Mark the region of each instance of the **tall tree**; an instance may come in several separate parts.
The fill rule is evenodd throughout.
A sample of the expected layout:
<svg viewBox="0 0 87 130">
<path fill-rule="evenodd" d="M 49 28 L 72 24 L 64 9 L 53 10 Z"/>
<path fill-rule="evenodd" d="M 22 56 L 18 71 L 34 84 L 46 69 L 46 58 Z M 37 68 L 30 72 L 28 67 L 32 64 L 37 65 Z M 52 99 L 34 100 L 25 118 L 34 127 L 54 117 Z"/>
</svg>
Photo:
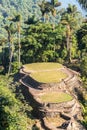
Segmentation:
<svg viewBox="0 0 87 130">
<path fill-rule="evenodd" d="M 19 68 L 20 70 L 21 64 L 21 56 L 20 51 L 21 47 L 20 40 L 21 28 L 21 15 L 19 14 L 17 15 L 13 18 L 10 20 L 17 23 L 17 30 L 18 36 L 17 34 L 18 38 L 18 56 Z"/>
<path fill-rule="evenodd" d="M 62 40 L 64 36 L 64 29 L 65 29 L 62 25 L 58 25 L 53 31 L 53 29 L 51 24 L 37 23 L 39 24 L 31 25 L 25 32 L 25 38 L 23 38 L 22 43 L 22 62 L 25 63 L 34 62 L 38 62 L 45 61 L 43 62 L 50 61 L 58 61 L 58 58 L 61 57 L 62 54 L 66 54 L 61 52 L 63 52 Z M 63 55 L 63 58 L 65 58 L 65 55 Z"/>
<path fill-rule="evenodd" d="M 71 54 L 72 40 L 72 36 L 74 33 L 78 28 L 80 24 L 79 23 L 79 22 L 81 15 L 78 14 L 80 14 L 77 10 L 77 8 L 74 4 L 73 6 L 69 4 L 69 6 L 68 6 L 66 11 L 62 14 L 61 23 L 65 25 L 66 29 L 66 45 L 68 53 L 68 56 L 67 57 L 69 62 L 71 62 Z"/>
<path fill-rule="evenodd" d="M 8 38 L 9 52 L 9 65 L 8 74 L 10 74 L 11 70 L 11 66 L 13 55 L 13 36 L 12 36 L 14 33 L 13 24 L 11 22 L 9 26 L 7 26 L 9 25 L 5 26 L 5 28 L 8 34 Z"/>
</svg>

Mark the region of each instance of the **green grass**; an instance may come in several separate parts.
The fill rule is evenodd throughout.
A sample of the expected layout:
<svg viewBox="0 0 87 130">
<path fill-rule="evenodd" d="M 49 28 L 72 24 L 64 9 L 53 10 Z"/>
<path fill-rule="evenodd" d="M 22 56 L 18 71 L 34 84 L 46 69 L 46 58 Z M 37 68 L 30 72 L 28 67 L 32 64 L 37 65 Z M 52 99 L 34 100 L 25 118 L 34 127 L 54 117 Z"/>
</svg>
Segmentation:
<svg viewBox="0 0 87 130">
<path fill-rule="evenodd" d="M 46 71 L 31 73 L 30 75 L 33 79 L 39 82 L 44 83 L 52 83 L 59 82 L 63 79 L 67 77 L 67 74 L 64 73 L 60 70 L 55 70 L 51 71 Z"/>
<path fill-rule="evenodd" d="M 40 96 L 41 101 L 44 102 L 55 103 L 59 103 L 68 101 L 72 100 L 72 98 L 69 94 L 61 92 L 48 92 L 50 93 L 46 93 Z"/>
<path fill-rule="evenodd" d="M 33 63 L 24 65 L 25 69 L 28 70 L 33 71 L 37 71 L 48 70 L 52 69 L 50 70 L 55 69 L 62 68 L 63 66 L 61 64 L 57 63 L 50 62 L 50 63 L 43 62 L 41 63 Z"/>
<path fill-rule="evenodd" d="M 63 79 L 67 77 L 67 74 L 63 73 L 60 69 L 64 67 L 62 65 L 58 63 L 49 62 L 45 63 L 47 62 L 43 62 L 41 63 L 33 63 L 24 65 L 25 70 L 32 73 L 29 75 L 35 80 L 38 82 L 44 83 L 59 82 Z"/>
</svg>

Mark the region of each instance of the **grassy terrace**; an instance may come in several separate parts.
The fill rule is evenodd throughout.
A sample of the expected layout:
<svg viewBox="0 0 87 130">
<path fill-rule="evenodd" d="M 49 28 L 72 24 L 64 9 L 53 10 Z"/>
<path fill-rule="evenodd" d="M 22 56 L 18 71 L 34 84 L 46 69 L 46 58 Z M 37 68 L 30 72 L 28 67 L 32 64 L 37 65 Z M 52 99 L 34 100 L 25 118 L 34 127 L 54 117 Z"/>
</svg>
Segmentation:
<svg viewBox="0 0 87 130">
<path fill-rule="evenodd" d="M 30 76 L 37 81 L 43 83 L 52 83 L 59 82 L 63 79 L 66 78 L 67 75 L 61 71 L 60 70 L 58 71 L 55 70 L 55 71 L 39 72 L 31 73 Z"/>
<path fill-rule="evenodd" d="M 33 63 L 24 65 L 25 69 L 29 71 L 42 71 L 46 70 L 44 71 L 49 70 L 56 69 L 64 67 L 60 64 L 58 63 L 51 63 L 53 62 L 49 63 L 43 62 L 41 63 Z"/>
<path fill-rule="evenodd" d="M 44 102 L 55 103 L 59 103 L 68 101 L 72 100 L 72 98 L 69 94 L 61 92 L 57 93 L 59 92 L 50 92 L 46 93 L 40 96 L 41 101 Z"/>
<path fill-rule="evenodd" d="M 52 83 L 59 82 L 63 79 L 67 77 L 67 74 L 62 71 L 61 72 L 61 68 L 62 68 L 64 67 L 60 64 L 56 63 L 34 63 L 25 65 L 24 64 L 25 70 L 29 72 L 30 71 L 31 72 L 30 76 L 35 80 L 42 83 Z"/>
</svg>

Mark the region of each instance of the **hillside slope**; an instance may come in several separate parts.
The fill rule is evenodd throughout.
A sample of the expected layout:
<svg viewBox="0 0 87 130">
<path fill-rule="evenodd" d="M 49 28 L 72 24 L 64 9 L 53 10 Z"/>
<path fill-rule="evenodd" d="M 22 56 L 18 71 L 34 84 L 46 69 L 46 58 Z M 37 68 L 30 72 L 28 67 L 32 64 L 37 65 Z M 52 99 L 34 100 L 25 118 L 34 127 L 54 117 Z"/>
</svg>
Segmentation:
<svg viewBox="0 0 87 130">
<path fill-rule="evenodd" d="M 0 33 L 2 34 L 3 31 L 5 35 L 4 28 L 3 30 L 4 25 L 8 23 L 9 22 L 7 22 L 9 17 L 12 17 L 17 14 L 21 14 L 22 18 L 22 20 L 27 20 L 28 16 L 32 15 L 30 14 L 35 14 L 35 15 L 37 18 L 41 16 L 41 12 L 38 10 L 40 10 L 37 3 L 38 3 L 38 0 L 0 0 Z"/>
</svg>

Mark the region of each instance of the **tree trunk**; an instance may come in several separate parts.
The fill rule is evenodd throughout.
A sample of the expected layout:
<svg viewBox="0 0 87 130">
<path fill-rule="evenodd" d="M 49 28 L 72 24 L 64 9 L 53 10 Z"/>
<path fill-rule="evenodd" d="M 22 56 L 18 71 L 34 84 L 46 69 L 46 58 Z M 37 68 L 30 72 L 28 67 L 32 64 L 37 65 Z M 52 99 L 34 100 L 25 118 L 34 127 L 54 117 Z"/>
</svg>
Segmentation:
<svg viewBox="0 0 87 130">
<path fill-rule="evenodd" d="M 67 25 L 66 40 L 66 45 L 67 43 L 66 47 L 67 45 L 67 51 L 68 53 L 67 58 L 69 63 L 71 63 L 71 45 L 72 47 L 71 42 L 72 44 L 71 37 L 71 30 L 69 25 Z"/>
<path fill-rule="evenodd" d="M 20 46 L 21 48 L 20 43 L 20 23 L 18 23 L 18 58 L 19 68 L 20 70 L 21 65 L 20 64 L 21 60 L 20 55 Z"/>
<path fill-rule="evenodd" d="M 43 21 L 45 24 L 46 21 L 46 17 L 45 19 L 46 15 L 45 13 L 43 16 Z"/>
<path fill-rule="evenodd" d="M 72 61 L 71 56 L 71 52 L 72 42 L 72 38 L 70 36 L 69 41 L 69 63 L 73 62 Z"/>
<path fill-rule="evenodd" d="M 69 63 L 71 63 L 71 49 L 72 43 L 70 39 L 70 37 L 68 37 L 67 40 L 67 51 L 68 53 L 67 58 Z"/>
<path fill-rule="evenodd" d="M 10 32 L 8 32 L 8 36 L 9 48 L 9 62 L 8 75 L 9 75 L 11 71 L 11 54 L 12 56 L 11 52 L 12 54 L 11 45 L 11 36 Z"/>
<path fill-rule="evenodd" d="M 11 66 L 12 62 L 13 52 L 11 48 L 10 56 L 9 60 L 10 58 L 9 65 L 8 74 L 10 74 L 12 69 L 12 64 Z"/>
<path fill-rule="evenodd" d="M 69 37 L 68 35 L 66 39 L 67 45 L 66 44 L 67 47 L 67 52 L 69 49 Z"/>
</svg>

